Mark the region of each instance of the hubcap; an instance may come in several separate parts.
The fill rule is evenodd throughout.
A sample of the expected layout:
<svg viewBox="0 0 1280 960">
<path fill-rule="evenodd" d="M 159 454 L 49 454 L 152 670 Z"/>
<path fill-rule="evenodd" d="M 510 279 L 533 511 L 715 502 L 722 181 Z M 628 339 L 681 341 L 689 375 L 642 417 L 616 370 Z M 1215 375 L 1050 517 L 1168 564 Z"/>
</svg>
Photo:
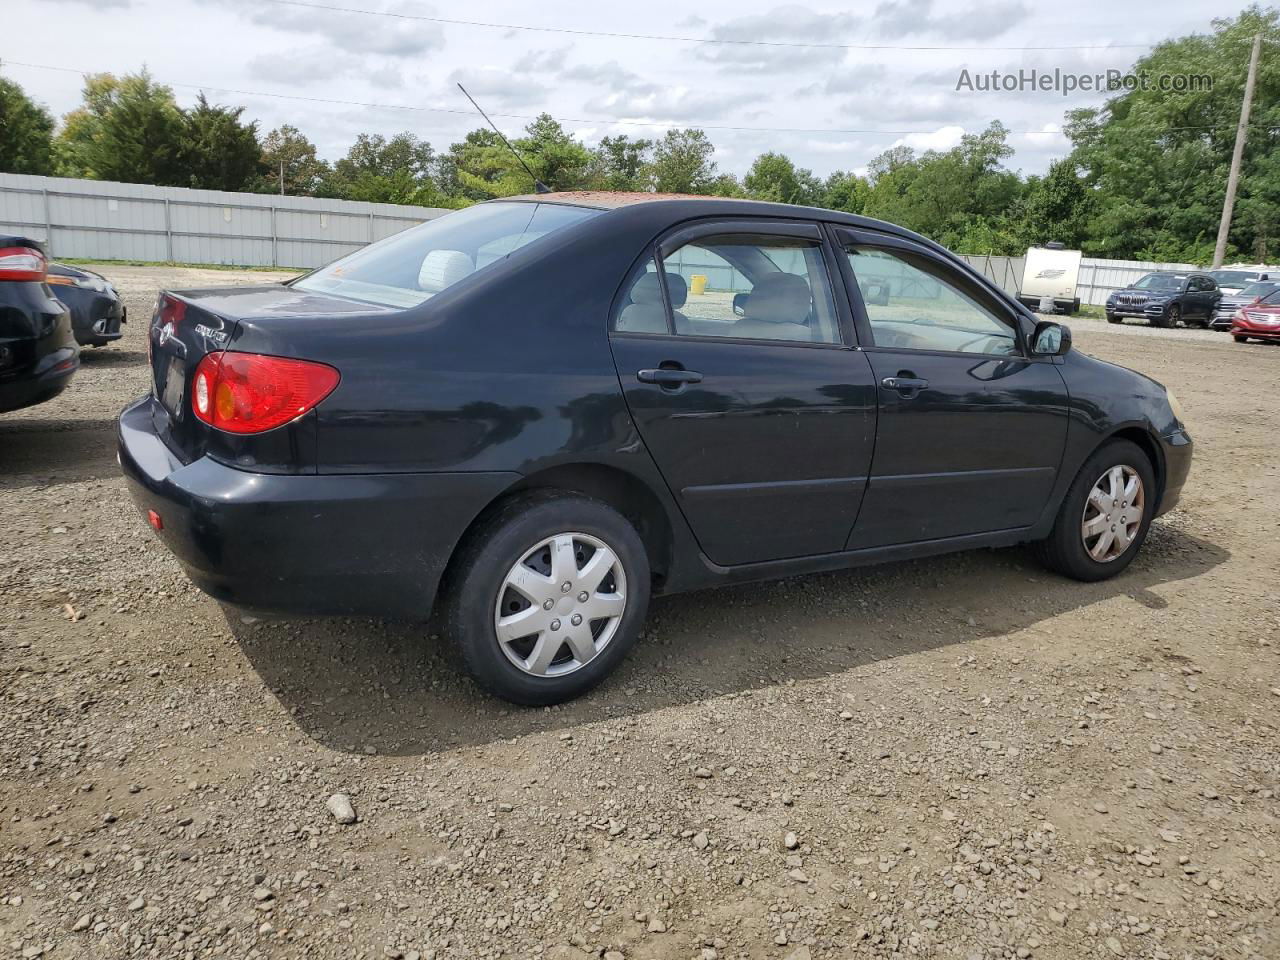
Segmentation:
<svg viewBox="0 0 1280 960">
<path fill-rule="evenodd" d="M 494 617 L 496 641 L 509 661 L 523 672 L 540 677 L 564 676 L 583 667 L 603 651 L 616 633 L 626 608 L 626 580 L 622 564 L 612 549 L 598 538 L 582 533 L 565 532 L 548 538 L 534 545 L 511 567 L 498 591 Z"/>
<path fill-rule="evenodd" d="M 1127 465 L 1117 465 L 1108 469 L 1095 483 L 1086 502 L 1082 518 L 1081 533 L 1085 549 L 1093 560 L 1104 563 L 1114 561 L 1129 549 L 1140 528 L 1145 512 L 1145 492 L 1141 478 L 1135 469 Z"/>
</svg>

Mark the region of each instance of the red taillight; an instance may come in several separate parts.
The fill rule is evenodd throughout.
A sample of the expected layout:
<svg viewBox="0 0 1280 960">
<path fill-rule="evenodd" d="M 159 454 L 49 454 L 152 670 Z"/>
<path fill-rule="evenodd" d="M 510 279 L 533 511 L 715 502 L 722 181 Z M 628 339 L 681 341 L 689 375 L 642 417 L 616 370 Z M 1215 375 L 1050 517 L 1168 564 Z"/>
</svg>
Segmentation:
<svg viewBox="0 0 1280 960">
<path fill-rule="evenodd" d="M 0 248 L 0 281 L 27 281 L 42 282 L 46 281 L 47 265 L 46 259 L 40 251 L 27 247 L 15 246 Z"/>
<path fill-rule="evenodd" d="M 333 367 L 316 362 L 247 353 L 226 351 L 208 354 L 198 364 L 192 384 L 192 409 L 198 419 L 216 428 L 233 433 L 248 434 L 263 432 L 290 422 L 310 410 L 332 392 L 339 382 L 339 372 Z"/>
</svg>

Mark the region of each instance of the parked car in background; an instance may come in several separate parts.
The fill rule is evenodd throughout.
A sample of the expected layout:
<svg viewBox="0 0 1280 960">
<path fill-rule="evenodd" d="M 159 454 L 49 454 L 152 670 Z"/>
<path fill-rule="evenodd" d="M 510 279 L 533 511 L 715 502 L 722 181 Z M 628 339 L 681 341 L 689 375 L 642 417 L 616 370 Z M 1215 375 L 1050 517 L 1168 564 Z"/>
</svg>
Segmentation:
<svg viewBox="0 0 1280 960">
<path fill-rule="evenodd" d="M 1239 308 L 1233 316 L 1230 331 L 1235 341 L 1241 343 L 1254 339 L 1265 342 L 1280 342 L 1280 290 L 1276 290 L 1246 306 Z"/>
<path fill-rule="evenodd" d="M 1207 327 L 1212 320 L 1219 296 L 1218 285 L 1208 273 L 1160 271 L 1147 274 L 1130 286 L 1109 295 L 1104 306 L 1107 322 L 1118 324 L 1130 317 L 1144 319 L 1151 326 L 1168 328 L 1183 324 Z"/>
<path fill-rule="evenodd" d="M 149 327 L 152 390 L 120 414 L 118 456 L 137 506 L 198 586 L 226 602 L 280 612 L 442 616 L 443 633 L 475 680 L 501 697 L 531 705 L 576 697 L 607 676 L 638 637 L 651 595 L 1029 541 L 1049 568 L 1084 582 L 1115 576 L 1136 557 L 1153 519 L 1178 503 L 1193 447 L 1174 396 L 1151 378 L 1072 350 L 1069 329 L 1036 316 L 953 254 L 911 231 L 851 214 L 756 201 L 572 192 L 481 203 L 395 235 L 285 285 L 163 292 Z M 870 303 L 858 283 L 861 275 L 894 278 Z M 690 285 L 689 277 L 720 276 L 720 286 Z"/>
<path fill-rule="evenodd" d="M 1248 305 L 1280 289 L 1280 280 L 1263 280 L 1250 283 L 1235 294 L 1221 296 L 1215 309 L 1214 317 L 1211 326 L 1215 329 L 1230 330 L 1233 316 L 1240 308 Z"/>
<path fill-rule="evenodd" d="M 1254 266 L 1236 265 L 1209 271 L 1209 275 L 1213 278 L 1224 295 L 1238 296 L 1246 286 L 1259 281 L 1280 278 L 1280 271 L 1264 266 Z"/>
<path fill-rule="evenodd" d="M 57 298 L 65 304 L 70 312 L 75 339 L 80 345 L 99 347 L 122 337 L 121 325 L 126 321 L 126 308 L 112 285 L 101 275 L 81 267 L 53 262 L 48 264 L 47 281 Z"/>
<path fill-rule="evenodd" d="M 68 309 L 53 296 L 46 282 L 47 261 L 40 243 L 26 238 L 0 235 L 0 413 L 40 403 L 57 395 L 69 384 L 80 364 Z"/>
</svg>

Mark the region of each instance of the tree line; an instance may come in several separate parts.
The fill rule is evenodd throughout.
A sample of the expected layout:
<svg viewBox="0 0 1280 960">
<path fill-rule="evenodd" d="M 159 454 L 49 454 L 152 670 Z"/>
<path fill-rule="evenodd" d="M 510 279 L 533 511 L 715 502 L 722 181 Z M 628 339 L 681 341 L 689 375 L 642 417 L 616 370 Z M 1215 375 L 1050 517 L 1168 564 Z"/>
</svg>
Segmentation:
<svg viewBox="0 0 1280 960">
<path fill-rule="evenodd" d="M 1173 93 L 1141 88 L 1116 92 L 1102 107 L 1068 111 L 1064 130 L 1072 147 L 1041 176 L 1008 170 L 1011 132 L 997 120 L 945 151 L 894 147 L 869 160 L 862 174 L 840 169 L 822 178 L 777 150 L 760 154 L 742 178 L 718 169 L 711 140 L 701 128 L 672 129 L 657 137 L 606 136 L 589 148 L 546 113 L 531 122 L 513 143 L 537 178 L 558 191 L 579 189 L 675 192 L 764 199 L 841 210 L 896 222 L 964 253 L 1019 254 L 1030 245 L 1058 241 L 1093 256 L 1206 263 L 1212 255 L 1252 36 L 1260 29 L 1273 47 L 1280 38 L 1280 12 L 1251 5 L 1237 17 L 1213 20 L 1212 31 L 1164 41 L 1136 62 L 1132 73 L 1210 73 L 1212 89 Z M 172 90 L 143 71 L 126 76 L 88 75 L 81 105 L 57 121 L 12 81 L 0 75 L 0 170 L 139 183 L 451 207 L 532 191 L 533 180 L 493 131 L 480 127 L 441 151 L 409 131 L 390 137 L 361 133 L 344 156 L 329 164 L 300 130 L 287 124 L 263 134 L 239 107 L 210 103 L 202 92 L 192 108 L 178 106 Z M 1263 262 L 1276 256 L 1280 191 L 1280 65 L 1263 55 L 1229 255 Z"/>
</svg>

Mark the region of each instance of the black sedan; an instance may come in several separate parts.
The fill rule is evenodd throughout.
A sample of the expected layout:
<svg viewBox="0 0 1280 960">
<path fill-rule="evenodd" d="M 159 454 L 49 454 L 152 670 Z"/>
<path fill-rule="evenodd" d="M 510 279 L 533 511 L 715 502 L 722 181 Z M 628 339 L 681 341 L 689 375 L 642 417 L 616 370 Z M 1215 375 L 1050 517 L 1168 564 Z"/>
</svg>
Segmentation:
<svg viewBox="0 0 1280 960">
<path fill-rule="evenodd" d="M 436 608 L 467 669 L 491 692 L 524 704 L 554 703 L 587 691 L 615 667 L 638 636 L 650 595 L 1028 541 L 1051 568 L 1086 582 L 1117 575 L 1134 559 L 1154 518 L 1177 504 L 1193 450 L 1174 397 L 1151 378 L 1072 351 L 1069 329 L 1037 318 L 941 246 L 893 225 L 827 210 L 745 201 L 647 195 L 561 194 L 488 202 L 421 225 L 284 285 L 164 293 L 149 327 L 153 390 L 120 415 L 119 458 L 140 509 L 198 586 L 226 602 L 277 612 L 426 616 Z"/>
<path fill-rule="evenodd" d="M 121 325 L 126 322 L 126 309 L 114 287 L 101 275 L 81 267 L 55 262 L 49 264 L 47 280 L 58 299 L 66 305 L 71 314 L 72 325 L 76 340 L 80 345 L 100 347 L 122 337 Z"/>
<path fill-rule="evenodd" d="M 74 339 L 70 316 L 64 305 L 55 298 L 46 282 L 47 261 L 40 243 L 23 237 L 0 236 L 0 412 L 7 412 L 40 403 L 57 395 L 69 384 L 79 365 L 78 349 Z"/>
</svg>

